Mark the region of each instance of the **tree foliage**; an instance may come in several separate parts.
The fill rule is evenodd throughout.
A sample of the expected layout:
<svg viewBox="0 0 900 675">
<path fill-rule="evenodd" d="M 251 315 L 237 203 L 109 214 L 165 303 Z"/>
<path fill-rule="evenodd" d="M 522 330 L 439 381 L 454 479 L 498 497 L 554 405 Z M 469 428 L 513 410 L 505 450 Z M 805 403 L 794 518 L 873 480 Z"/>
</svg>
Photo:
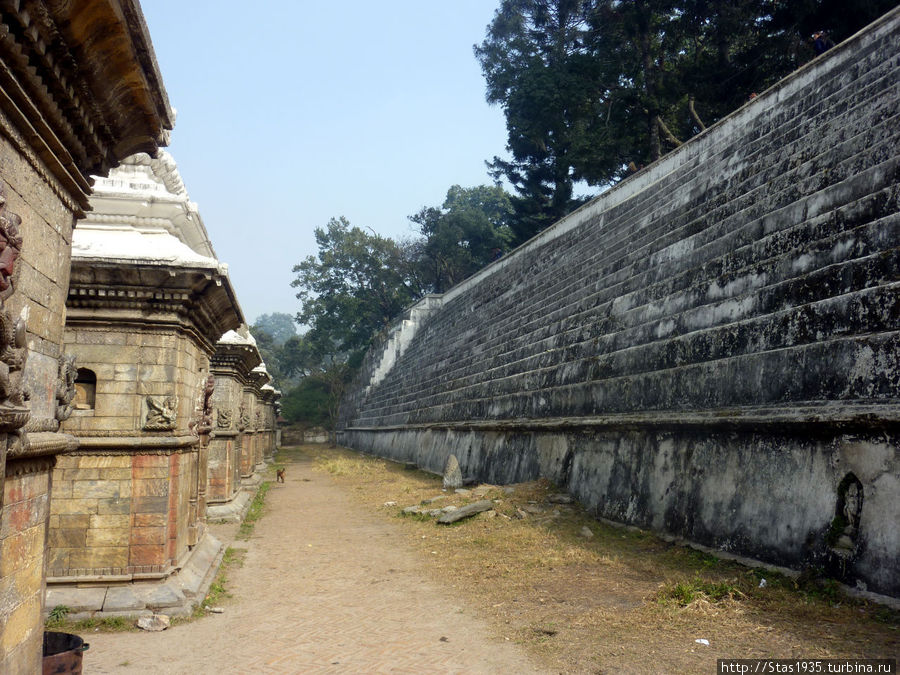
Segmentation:
<svg viewBox="0 0 900 675">
<path fill-rule="evenodd" d="M 275 312 L 275 313 L 259 315 L 251 328 L 261 332 L 264 332 L 271 337 L 273 344 L 280 347 L 289 339 L 297 336 L 296 325 L 294 319 L 290 314 Z"/>
<path fill-rule="evenodd" d="M 431 292 L 442 293 L 508 251 L 513 236 L 508 224 L 512 209 L 508 193 L 498 186 L 480 186 L 466 189 L 454 184 L 449 190 L 442 207 L 425 207 L 409 219 L 417 225 L 423 238 L 420 242 L 416 264 L 421 286 Z"/>
<path fill-rule="evenodd" d="M 502 0 L 483 43 L 474 48 L 486 80 L 487 101 L 502 106 L 507 122 L 509 161 L 496 157 L 488 165 L 496 178 L 504 177 L 515 187 L 513 227 L 518 242 L 528 238 L 570 211 L 580 201 L 573 196 L 573 186 L 578 179 L 595 186 L 608 185 L 666 153 L 815 56 L 809 35 L 822 29 L 838 42 L 897 4 L 895 0 L 867 0 L 853 4 L 838 0 Z"/>
<path fill-rule="evenodd" d="M 306 338 L 319 352 L 350 353 L 367 348 L 373 335 L 387 327 L 396 315 L 416 298 L 416 276 L 405 249 L 391 239 L 352 226 L 344 217 L 330 220 L 325 228 L 316 228 L 315 235 L 319 250 L 318 256 L 309 256 L 292 270 L 298 275 L 292 284 L 302 304 L 296 322 L 310 326 Z"/>
</svg>

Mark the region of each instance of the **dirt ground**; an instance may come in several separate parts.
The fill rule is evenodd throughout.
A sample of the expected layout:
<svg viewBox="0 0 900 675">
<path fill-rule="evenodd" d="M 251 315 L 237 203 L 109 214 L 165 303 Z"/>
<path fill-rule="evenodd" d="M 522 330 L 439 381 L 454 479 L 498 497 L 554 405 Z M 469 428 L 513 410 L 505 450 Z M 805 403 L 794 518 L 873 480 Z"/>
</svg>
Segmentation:
<svg viewBox="0 0 900 675">
<path fill-rule="evenodd" d="M 256 524 L 250 539 L 229 544 L 235 548 L 246 548 L 242 566 L 229 568 L 227 586 L 232 596 L 219 602 L 225 611 L 159 632 L 82 633 L 90 646 L 83 659 L 85 675 L 144 673 L 164 674 L 297 673 L 539 673 L 520 647 L 492 637 L 486 622 L 445 588 L 419 570 L 411 553 L 397 544 L 394 525 L 357 504 L 325 473 L 314 471 L 308 455 L 286 460 L 286 482 L 273 483 L 266 496 L 265 514 Z M 235 527 L 214 526 L 216 536 L 233 536 Z"/>
<path fill-rule="evenodd" d="M 230 546 L 246 549 L 242 567 L 229 568 L 227 587 L 234 597 L 221 602 L 226 611 L 161 633 L 94 633 L 83 636 L 92 646 L 85 656 L 85 673 L 310 673 L 329 672 L 352 673 L 715 673 L 717 658 L 895 658 L 900 650 L 899 613 L 879 605 L 844 597 L 833 583 L 815 579 L 799 582 L 767 571 L 751 569 L 663 541 L 650 534 L 609 527 L 596 522 L 576 504 L 555 504 L 555 487 L 543 482 L 507 487 L 483 485 L 465 494 L 441 491 L 440 478 L 386 461 L 337 449 L 311 446 L 281 450 L 277 461 L 287 469 L 287 483 L 271 485 L 263 515 L 249 541 L 236 541 Z M 495 508 L 453 526 L 439 526 L 430 515 L 402 513 L 411 504 L 426 510 L 490 498 Z M 235 532 L 216 525 L 218 537 L 228 539 Z"/>
</svg>

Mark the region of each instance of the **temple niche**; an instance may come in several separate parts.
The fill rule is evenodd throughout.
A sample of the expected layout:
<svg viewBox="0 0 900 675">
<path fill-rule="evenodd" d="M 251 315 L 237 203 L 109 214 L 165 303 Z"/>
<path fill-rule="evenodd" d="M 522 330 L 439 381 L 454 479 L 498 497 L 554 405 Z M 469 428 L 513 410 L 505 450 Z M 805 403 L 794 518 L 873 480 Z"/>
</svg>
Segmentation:
<svg viewBox="0 0 900 675">
<path fill-rule="evenodd" d="M 77 615 L 162 610 L 170 614 L 187 613 L 202 591 L 201 586 L 222 546 L 205 528 L 210 445 L 219 429 L 215 412 L 218 382 L 211 366 L 221 336 L 244 322 L 224 265 L 217 260 L 197 207 L 190 201 L 172 157 L 163 152 L 156 159 L 141 153 L 129 157 L 106 178 L 97 178 L 90 211 L 75 231 L 65 333 L 66 350 L 77 358 L 76 403 L 62 429 L 78 441 L 77 449 L 60 455 L 54 472 L 50 516 L 47 605 L 65 604 Z"/>
<path fill-rule="evenodd" d="M 78 439 L 60 427 L 77 406 L 77 371 L 62 342 L 73 228 L 88 206 L 92 174 L 103 175 L 125 156 L 139 151 L 154 153 L 167 142 L 173 118 L 140 9 L 134 0 L 80 0 L 73 2 L 21 1 L 0 6 L 0 57 L 4 74 L 0 87 L 0 345 L 0 562 L 0 584 L 6 591 L 0 604 L 0 673 L 33 673 L 41 671 L 46 547 L 52 469 L 59 453 L 77 448 Z M 103 43 L 102 52 L 91 47 Z"/>
</svg>

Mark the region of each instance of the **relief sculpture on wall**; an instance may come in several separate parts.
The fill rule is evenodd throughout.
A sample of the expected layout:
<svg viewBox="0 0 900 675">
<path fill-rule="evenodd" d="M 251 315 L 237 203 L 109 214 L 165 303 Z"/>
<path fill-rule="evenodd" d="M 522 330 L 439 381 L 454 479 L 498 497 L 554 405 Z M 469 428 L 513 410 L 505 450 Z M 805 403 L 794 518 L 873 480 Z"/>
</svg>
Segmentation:
<svg viewBox="0 0 900 675">
<path fill-rule="evenodd" d="M 209 375 L 205 381 L 195 411 L 195 418 L 188 424 L 189 428 L 195 435 L 208 434 L 212 428 L 212 398 L 215 387 L 215 379 L 213 375 Z"/>
<path fill-rule="evenodd" d="M 64 354 L 59 357 L 59 369 L 56 394 L 57 405 L 56 418 L 59 422 L 63 422 L 69 418 L 75 408 L 75 402 L 76 390 L 75 381 L 77 377 L 77 369 L 75 365 L 75 355 L 68 355 Z"/>
<path fill-rule="evenodd" d="M 14 320 L 5 307 L 5 301 L 14 293 L 14 279 L 15 263 L 21 252 L 23 240 L 18 229 L 22 219 L 16 214 L 8 211 L 3 188 L 0 184 L 0 428 L 9 431 L 22 427 L 27 421 L 30 414 L 26 404 L 28 396 L 24 389 L 22 376 L 27 356 L 25 321 L 21 318 Z"/>
<path fill-rule="evenodd" d="M 173 394 L 165 397 L 156 397 L 149 395 L 145 397 L 146 411 L 144 423 L 142 428 L 149 431 L 168 430 L 173 430 L 176 425 L 176 417 L 177 399 Z"/>
<path fill-rule="evenodd" d="M 233 410 L 223 409 L 219 409 L 217 413 L 217 424 L 219 428 L 224 429 L 230 429 L 232 425 L 233 414 Z"/>
</svg>

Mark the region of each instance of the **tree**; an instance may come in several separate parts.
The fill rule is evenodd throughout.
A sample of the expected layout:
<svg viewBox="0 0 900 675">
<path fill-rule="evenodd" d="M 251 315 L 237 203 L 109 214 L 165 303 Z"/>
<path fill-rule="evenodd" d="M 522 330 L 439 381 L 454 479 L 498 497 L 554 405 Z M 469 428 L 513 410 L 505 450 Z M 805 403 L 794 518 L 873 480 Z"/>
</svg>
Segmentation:
<svg viewBox="0 0 900 675">
<path fill-rule="evenodd" d="M 521 243 L 566 214 L 583 201 L 573 196 L 576 173 L 571 157 L 573 146 L 585 142 L 574 137 L 585 130 L 587 119 L 592 116 L 599 89 L 603 88 L 602 78 L 598 77 L 597 65 L 585 50 L 585 32 L 588 28 L 588 3 L 581 0 L 503 0 L 488 29 L 487 39 L 474 49 L 487 82 L 487 102 L 502 106 L 506 117 L 508 137 L 507 148 L 513 158 L 509 161 L 496 157 L 488 165 L 494 178 L 506 178 L 517 192 L 511 201 L 515 216 L 511 223 L 516 243 Z M 602 135 L 593 139 L 596 153 L 603 154 L 603 139 Z"/>
<path fill-rule="evenodd" d="M 295 320 L 290 314 L 276 312 L 274 313 L 260 315 L 251 327 L 259 331 L 263 331 L 271 336 L 274 345 L 281 347 L 288 339 L 297 336 Z"/>
<path fill-rule="evenodd" d="M 483 43 L 474 49 L 485 76 L 487 101 L 502 106 L 507 121 L 509 161 L 496 158 L 489 164 L 495 177 L 506 177 L 516 190 L 512 228 L 519 241 L 546 227 L 580 203 L 572 194 L 573 181 L 582 180 L 595 187 L 611 184 L 641 166 L 654 161 L 746 102 L 751 94 L 760 92 L 815 55 L 808 36 L 815 30 L 826 30 L 834 40 L 843 39 L 897 4 L 896 0 L 865 0 L 856 4 L 835 0 L 502 0 Z"/>
<path fill-rule="evenodd" d="M 415 270 L 411 269 L 407 251 L 391 239 L 353 227 L 344 217 L 330 220 L 326 228 L 316 228 L 315 235 L 319 249 L 318 256 L 310 256 L 292 269 L 298 276 L 292 283 L 302 304 L 296 321 L 310 326 L 306 339 L 324 353 L 350 353 L 365 349 L 376 333 L 387 328 L 394 317 L 418 298 Z"/>
<path fill-rule="evenodd" d="M 454 184 L 449 190 L 441 208 L 425 207 L 409 219 L 418 226 L 420 234 L 424 237 L 417 254 L 421 280 L 429 291 L 441 293 L 469 276 L 508 250 L 513 236 L 508 224 L 512 209 L 508 194 L 500 186 L 480 186 L 466 189 Z"/>
</svg>

